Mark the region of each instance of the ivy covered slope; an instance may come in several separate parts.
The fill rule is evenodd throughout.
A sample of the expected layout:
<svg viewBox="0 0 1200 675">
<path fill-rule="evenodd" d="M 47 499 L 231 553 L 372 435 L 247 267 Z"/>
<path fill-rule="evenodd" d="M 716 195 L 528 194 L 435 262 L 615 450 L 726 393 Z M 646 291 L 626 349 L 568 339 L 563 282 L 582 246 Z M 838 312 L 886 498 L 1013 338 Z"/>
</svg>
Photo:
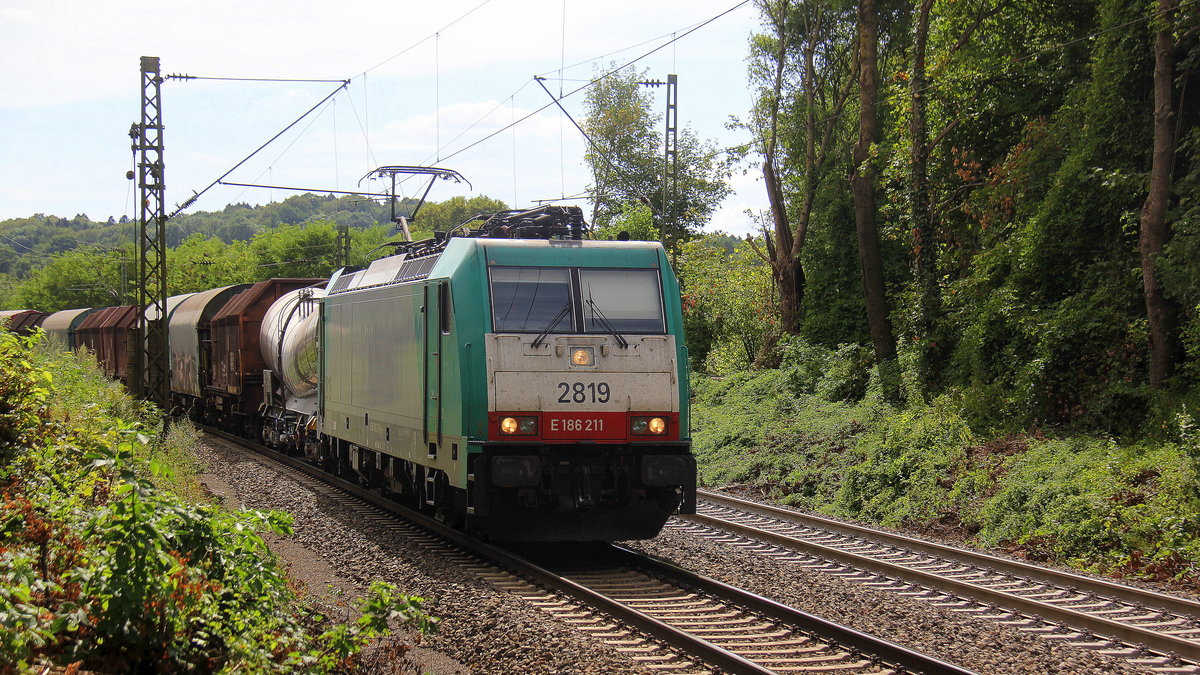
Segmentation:
<svg viewBox="0 0 1200 675">
<path fill-rule="evenodd" d="M 785 342 L 785 367 L 732 373 L 725 377 L 694 375 L 693 434 L 703 485 L 740 486 L 800 507 L 834 515 L 960 537 L 980 546 L 1003 548 L 1027 557 L 1109 574 L 1178 581 L 1195 588 L 1200 581 L 1200 433 L 1191 417 L 1182 411 L 1154 436 L 1131 440 L 1081 432 L 984 433 L 973 431 L 964 412 L 972 406 L 959 395 L 946 394 L 927 404 L 917 399 L 899 405 L 885 400 L 865 348 L 851 346 L 836 350 Z"/>
<path fill-rule="evenodd" d="M 389 620 L 409 622 L 426 631 L 436 622 L 421 610 L 419 598 L 404 597 L 385 584 L 374 587 L 364 601 L 360 620 L 350 625 L 332 625 L 296 596 L 260 534 L 288 534 L 290 518 L 286 514 L 250 511 L 231 512 L 184 498 L 197 493 L 188 445 L 196 439 L 190 427 L 178 424 L 166 439 L 154 433 L 155 410 L 130 399 L 119 386 L 103 378 L 92 363 L 42 343 L 40 335 L 23 339 L 0 329 L 0 671 L 25 671 L 41 665 L 77 665 L 111 672 L 342 671 L 352 668 L 361 646 L 387 632 Z"/>
</svg>

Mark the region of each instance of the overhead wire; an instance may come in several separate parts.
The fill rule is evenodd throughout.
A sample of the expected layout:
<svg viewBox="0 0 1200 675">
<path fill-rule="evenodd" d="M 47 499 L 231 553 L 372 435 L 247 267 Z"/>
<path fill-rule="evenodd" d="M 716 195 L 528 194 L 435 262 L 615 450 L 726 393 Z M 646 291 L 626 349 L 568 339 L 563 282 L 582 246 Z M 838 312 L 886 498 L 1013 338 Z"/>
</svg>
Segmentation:
<svg viewBox="0 0 1200 675">
<path fill-rule="evenodd" d="M 518 173 L 517 169 L 518 165 L 517 156 L 517 139 L 515 125 L 512 130 L 512 146 L 513 150 L 512 154 L 513 166 L 513 206 L 515 207 L 518 202 L 518 182 L 517 177 Z M 515 122 L 516 113 L 515 110 L 515 95 L 509 97 L 510 105 L 510 117 L 511 121 Z"/>
<path fill-rule="evenodd" d="M 553 70 L 535 76 L 525 82 L 507 98 L 514 101 L 513 110 L 514 116 L 510 123 L 485 137 L 447 156 L 440 156 L 440 151 L 452 144 L 492 115 L 502 104 L 496 106 L 437 150 L 426 157 L 422 162 L 429 162 L 436 157 L 439 161 L 451 158 L 503 132 L 513 128 L 556 104 L 553 100 L 549 103 L 519 118 L 515 118 L 515 97 L 532 82 L 536 82 L 538 78 L 549 79 L 556 79 L 562 82 L 584 82 L 582 86 L 562 95 L 559 99 L 571 96 L 595 84 L 629 66 L 655 53 L 714 21 L 750 3 L 750 0 L 744 0 L 717 15 L 675 31 L 583 61 L 564 67 L 567 70 L 640 47 L 650 43 L 665 39 L 670 36 L 670 40 L 654 48 L 616 68 L 597 77 L 586 79 L 552 78 L 546 76 L 558 72 Z"/>
<path fill-rule="evenodd" d="M 285 156 L 291 149 L 324 114 L 326 110 L 322 110 L 318 115 L 312 117 L 310 121 L 272 161 L 268 164 L 268 168 L 255 176 L 254 180 L 260 179 L 264 173 L 273 172 L 273 165 Z M 239 198 L 245 191 L 238 194 Z"/>
<path fill-rule="evenodd" d="M 728 9 L 698 24 L 676 36 L 667 42 L 656 47 L 610 70 L 582 85 L 564 94 L 560 100 L 570 97 L 614 75 L 629 66 L 665 48 L 705 26 L 750 3 L 750 0 L 743 0 Z M 443 156 L 441 160 L 446 160 L 454 157 L 489 140 L 514 125 L 518 124 L 555 105 L 555 101 L 546 104 L 522 117 L 511 125 L 504 127 L 450 154 Z"/>
<path fill-rule="evenodd" d="M 675 31 L 647 39 L 641 42 L 626 46 L 616 50 L 580 61 L 559 70 L 571 70 L 578 67 L 594 63 L 618 54 L 624 53 L 636 48 L 665 39 L 669 36 L 674 37 L 681 31 L 689 31 L 700 26 L 708 21 L 708 20 L 689 25 Z M 551 70 L 538 74 L 543 77 L 546 77 L 553 74 L 556 70 Z M 591 81 L 589 80 L 564 80 L 567 81 Z M 743 5 L 748 3 L 742 3 L 739 6 Z"/>
<path fill-rule="evenodd" d="M 566 110 L 561 104 L 560 100 L 555 101 L 562 113 L 571 121 L 593 150 L 605 163 L 619 175 L 621 174 L 620 168 L 615 163 L 591 137 L 586 131 Z M 634 184 L 626 184 L 630 189 L 640 198 L 645 206 L 655 215 L 662 215 L 660 211 L 654 207 L 651 199 Z M 552 95 L 539 78 L 538 82 L 550 97 L 554 99 Z M 565 195 L 565 186 L 561 193 Z"/>
<path fill-rule="evenodd" d="M 368 74 L 430 40 L 440 41 L 440 32 L 450 28 L 488 4 L 492 0 L 484 0 L 438 30 L 353 77 L 342 80 L 331 80 L 296 78 L 254 78 L 171 75 L 166 77 L 177 79 L 273 82 L 338 82 L 340 86 L 314 106 L 238 163 L 227 172 L 200 191 L 196 192 L 170 214 L 167 219 L 175 217 L 213 187 L 219 184 L 230 174 L 309 115 L 322 104 L 348 87 L 351 81 L 360 77 L 364 78 L 364 96 L 366 78 Z M 559 100 L 569 97 L 611 76 L 622 69 L 655 53 L 714 21 L 749 3 L 751 0 L 743 0 L 730 8 L 706 20 L 693 25 L 682 32 L 672 32 L 670 40 L 585 83 L 569 92 L 562 93 L 561 85 Z M 437 138 L 434 156 L 438 162 L 458 155 L 510 129 L 558 103 L 553 101 L 527 114 L 494 132 L 444 157 L 440 153 L 492 114 L 501 104 L 443 145 L 440 141 L 440 118 L 435 120 Z M 587 62 L 585 61 L 564 68 L 565 56 L 565 4 L 563 14 L 564 31 L 559 73 Z M 602 58 L 627 51 L 662 38 L 656 38 L 606 54 Z M 527 80 L 511 97 L 515 114 L 515 95 L 529 85 Z M 435 45 L 435 58 L 440 59 L 440 48 Z M 439 88 L 436 95 L 440 100 L 440 81 L 435 86 Z M 370 148 L 368 136 L 368 150 L 374 160 L 373 152 Z M 559 77 L 560 85 L 567 79 Z M 364 137 L 369 132 L 364 127 Z M 564 183 L 562 192 L 566 192 Z M 291 145 L 280 156 L 286 153 Z"/>
<path fill-rule="evenodd" d="M 563 67 L 565 63 L 566 19 L 566 0 L 562 1 L 562 20 L 560 45 L 559 90 L 559 98 L 561 99 L 563 95 L 563 83 L 561 78 L 563 74 Z M 559 144 L 560 166 L 560 195 L 565 195 L 565 160 L 564 127 L 561 115 L 559 121 Z"/>
<path fill-rule="evenodd" d="M 244 158 L 198 193 L 195 193 L 166 218 L 169 219 L 173 218 L 193 203 L 201 196 L 217 185 L 225 178 L 256 155 L 268 145 L 288 131 L 339 92 L 348 86 L 349 80 L 343 80 L 336 89 L 283 129 Z"/>
<path fill-rule="evenodd" d="M 318 106 L 348 86 L 351 80 L 362 76 L 364 83 L 364 97 L 365 93 L 366 78 L 368 74 L 426 42 L 439 37 L 439 33 L 455 25 L 492 1 L 484 0 L 440 29 L 369 68 L 353 78 L 334 80 L 291 78 L 257 78 L 178 75 L 168 75 L 167 79 L 279 82 L 309 82 L 316 83 L 325 82 L 342 84 L 338 89 L 321 101 Z M 195 193 L 173 212 L 167 218 L 173 218 L 193 203 L 202 195 L 219 183 L 226 177 L 313 111 L 311 109 L 265 143 L 220 177 L 202 190 Z M 373 149 L 372 151 L 367 137 L 368 152 L 374 160 Z M 368 135 L 365 128 L 364 135 Z"/>
<path fill-rule="evenodd" d="M 491 0 L 483 0 L 482 2 L 431 34 L 414 43 L 377 64 L 365 70 L 361 75 L 365 75 L 401 56 L 431 39 L 439 33 L 453 26 L 491 2 Z"/>
<path fill-rule="evenodd" d="M 356 119 L 363 134 L 364 141 L 371 166 L 378 166 L 369 137 L 369 107 L 367 99 L 367 76 L 362 74 L 363 104 L 364 109 L 361 117 L 352 96 L 347 97 Z"/>
<path fill-rule="evenodd" d="M 191 80 L 226 81 L 264 82 L 285 83 L 335 83 L 344 82 L 344 79 L 319 79 L 297 78 L 268 78 L 234 77 L 200 76 L 193 76 L 185 74 L 170 74 L 164 77 L 168 79 Z"/>
<path fill-rule="evenodd" d="M 440 33 L 435 33 L 435 44 L 435 126 L 435 147 L 440 148 L 440 50 Z"/>
</svg>

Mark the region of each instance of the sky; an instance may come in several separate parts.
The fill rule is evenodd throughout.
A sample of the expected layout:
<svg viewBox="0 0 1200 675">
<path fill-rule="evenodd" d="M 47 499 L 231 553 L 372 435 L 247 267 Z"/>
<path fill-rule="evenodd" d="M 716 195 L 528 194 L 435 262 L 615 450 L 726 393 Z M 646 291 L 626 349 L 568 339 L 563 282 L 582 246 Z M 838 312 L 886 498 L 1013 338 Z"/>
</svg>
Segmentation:
<svg viewBox="0 0 1200 675">
<path fill-rule="evenodd" d="M 136 218 L 136 186 L 124 176 L 134 165 L 128 130 L 141 114 L 140 56 L 159 56 L 162 73 L 211 78 L 327 79 L 336 82 L 268 82 L 166 79 L 161 88 L 167 206 L 171 208 L 203 190 L 348 80 L 348 86 L 224 179 L 231 182 L 332 190 L 379 190 L 380 183 L 360 180 L 374 167 L 384 165 L 436 165 L 459 171 L 471 186 L 438 180 L 428 198 L 486 195 L 516 206 L 582 194 L 590 182 L 580 133 L 533 78 L 540 74 L 553 95 L 570 94 L 612 63 L 623 64 L 660 47 L 635 65 L 654 80 L 678 74 L 678 123 L 723 148 L 748 141 L 747 132 L 728 129 L 730 117 L 745 118 L 752 101 L 746 85 L 746 46 L 759 21 L 753 3 L 736 0 L 445 0 L 438 2 L 346 0 L 336 3 L 301 0 L 166 0 L 157 3 L 105 0 L 0 0 L 0 220 L 35 215 Z M 709 227 L 743 235 L 753 227 L 745 212 L 766 209 L 766 196 L 753 174 L 734 173 L 734 194 L 724 201 Z M 203 193 L 187 212 L 220 210 L 230 203 L 278 201 L 299 192 L 218 185 Z M 569 114 L 582 123 L 583 90 L 561 101 Z M 660 112 L 665 106 L 665 88 L 650 90 Z"/>
</svg>

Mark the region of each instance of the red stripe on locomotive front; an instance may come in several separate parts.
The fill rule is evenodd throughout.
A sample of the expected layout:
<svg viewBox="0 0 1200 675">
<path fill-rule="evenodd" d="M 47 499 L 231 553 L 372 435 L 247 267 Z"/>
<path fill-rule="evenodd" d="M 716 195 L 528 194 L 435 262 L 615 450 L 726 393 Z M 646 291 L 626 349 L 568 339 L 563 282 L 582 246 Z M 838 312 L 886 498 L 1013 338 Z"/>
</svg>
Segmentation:
<svg viewBox="0 0 1200 675">
<path fill-rule="evenodd" d="M 599 443 L 610 443 L 674 441 L 679 439 L 679 413 L 643 412 L 514 412 L 489 413 L 489 436 L 494 441 L 565 443 L 583 441 Z M 500 422 L 507 417 L 538 417 L 537 433 L 529 435 L 500 433 Z M 634 417 L 659 417 L 666 421 L 666 431 L 661 434 L 632 434 L 630 419 Z"/>
</svg>

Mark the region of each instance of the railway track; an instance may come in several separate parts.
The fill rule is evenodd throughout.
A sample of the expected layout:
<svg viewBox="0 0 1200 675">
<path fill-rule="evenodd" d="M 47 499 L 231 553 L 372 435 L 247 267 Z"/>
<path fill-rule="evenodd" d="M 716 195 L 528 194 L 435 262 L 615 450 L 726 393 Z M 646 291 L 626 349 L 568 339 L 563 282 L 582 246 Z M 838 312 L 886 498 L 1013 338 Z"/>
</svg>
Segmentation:
<svg viewBox="0 0 1200 675">
<path fill-rule="evenodd" d="M 1200 673 L 1200 602 L 876 530 L 702 490 L 696 515 L 676 519 L 671 526 L 770 556 L 934 603 L 952 610 L 991 619 L 1052 639 L 1064 641 L 1165 673 Z"/>
<path fill-rule="evenodd" d="M 804 672 L 884 673 L 894 672 L 963 673 L 968 671 L 741 590 L 616 545 L 502 548 L 480 541 L 352 483 L 328 476 L 305 462 L 282 456 L 241 439 L 211 429 L 206 431 L 277 466 L 282 466 L 311 488 L 414 541 L 498 587 L 519 597 L 617 649 L 652 670 L 667 672 L 783 673 Z"/>
</svg>

